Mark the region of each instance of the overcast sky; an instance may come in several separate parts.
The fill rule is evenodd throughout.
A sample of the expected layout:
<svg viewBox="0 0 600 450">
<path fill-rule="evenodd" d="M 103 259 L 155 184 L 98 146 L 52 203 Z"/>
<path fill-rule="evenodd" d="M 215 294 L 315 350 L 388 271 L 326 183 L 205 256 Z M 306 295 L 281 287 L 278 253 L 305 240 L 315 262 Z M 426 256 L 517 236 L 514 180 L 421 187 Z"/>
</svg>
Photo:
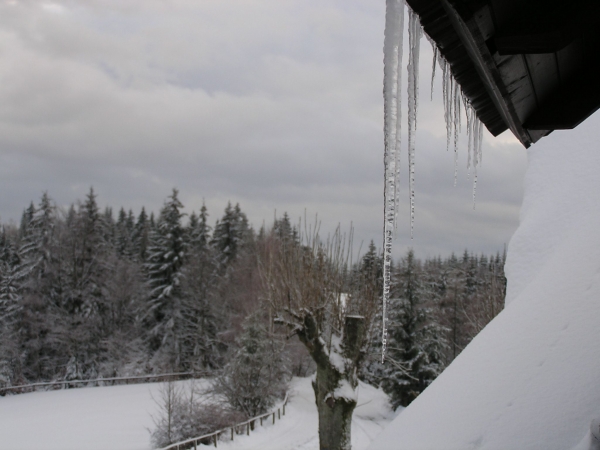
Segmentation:
<svg viewBox="0 0 600 450">
<path fill-rule="evenodd" d="M 37 203 L 44 189 L 61 206 L 83 198 L 92 184 L 102 207 L 158 210 L 175 186 L 188 213 L 199 209 L 204 198 L 213 222 L 221 216 L 227 201 L 238 202 L 256 228 L 286 210 L 292 218 L 318 213 L 326 232 L 340 222 L 344 228 L 354 223 L 356 242 L 374 240 L 381 247 L 383 171 L 383 103 L 382 99 L 384 0 L 96 0 L 76 1 L 0 0 L 0 220 L 18 222 L 22 211 L 32 199 Z M 466 166 L 466 139 L 460 143 L 458 187 L 453 188 L 454 166 L 452 150 L 447 153 L 439 79 L 430 102 L 431 48 L 423 38 L 416 166 L 416 216 L 414 240 L 409 241 L 408 194 L 404 175 L 396 253 L 397 257 L 412 246 L 419 256 L 447 255 L 454 251 L 494 252 L 501 250 L 517 227 L 527 152 L 507 133 L 495 139 L 486 132 L 474 211 Z M 405 148 L 403 174 L 407 172 Z"/>
</svg>

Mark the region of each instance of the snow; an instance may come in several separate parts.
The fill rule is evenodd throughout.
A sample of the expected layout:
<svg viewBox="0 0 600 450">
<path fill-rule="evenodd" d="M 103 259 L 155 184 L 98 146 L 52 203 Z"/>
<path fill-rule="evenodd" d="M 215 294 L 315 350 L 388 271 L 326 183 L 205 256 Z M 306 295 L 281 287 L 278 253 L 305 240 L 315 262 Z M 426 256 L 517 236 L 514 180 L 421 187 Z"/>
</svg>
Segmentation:
<svg viewBox="0 0 600 450">
<path fill-rule="evenodd" d="M 90 450 L 122 449 L 133 450 L 146 450 L 151 448 L 149 431 L 154 425 L 151 415 L 158 413 L 158 407 L 153 398 L 159 399 L 159 382 L 149 384 L 125 385 L 106 387 L 69 389 L 7 396 L 0 398 L 0 449 L 12 450 L 23 449 L 56 450 L 85 449 Z"/>
<path fill-rule="evenodd" d="M 357 401 L 357 395 L 358 391 L 352 388 L 351 384 L 346 380 L 342 379 L 339 384 L 339 385 L 334 391 L 332 395 L 333 399 L 346 399 L 352 401 Z"/>
<path fill-rule="evenodd" d="M 572 449 L 585 450 L 598 447 L 590 431 L 590 421 L 600 417 L 600 361 L 598 355 L 600 300 L 600 203 L 596 194 L 600 191 L 600 153 L 593 138 L 600 124 L 600 116 L 596 115 L 571 132 L 555 132 L 530 149 L 520 226 L 509 244 L 506 271 L 508 282 L 507 307 L 467 347 L 440 377 L 389 426 L 371 445 L 370 449 Z"/>
<path fill-rule="evenodd" d="M 315 450 L 319 449 L 318 432 L 318 421 L 313 389 L 310 383 L 310 378 L 295 378 L 292 384 L 290 402 L 286 408 L 286 414 L 275 426 L 267 425 L 261 428 L 260 426 L 248 436 L 236 436 L 234 442 L 224 439 L 220 441 L 218 447 L 231 450 Z M 352 450 L 365 450 L 372 441 L 394 417 L 394 413 L 390 410 L 387 397 L 382 391 L 359 381 L 358 394 L 358 404 L 353 415 L 352 426 Z"/>
<path fill-rule="evenodd" d="M 325 351 L 328 355 L 331 364 L 341 373 L 345 373 L 346 367 L 346 363 L 345 359 L 342 354 L 342 350 L 341 346 L 342 342 L 340 337 L 332 333 L 330 340 L 330 347 L 325 346 Z"/>
<path fill-rule="evenodd" d="M 0 450 L 147 450 L 151 448 L 149 431 L 154 427 L 151 415 L 158 413 L 158 407 L 153 398 L 159 399 L 159 383 L 84 388 L 32 393 L 0 397 Z M 294 378 L 291 384 L 290 400 L 286 408 L 286 414 L 273 426 L 270 420 L 266 421 L 248 436 L 238 435 L 232 443 L 226 435 L 219 443 L 219 447 L 238 450 L 262 449 L 267 450 L 318 449 L 318 425 L 317 412 L 310 378 Z M 386 395 L 381 390 L 359 382 L 358 393 L 358 405 L 355 411 L 352 424 L 352 448 L 356 450 L 366 449 L 370 443 L 392 419 L 394 414 L 390 409 Z M 178 382 L 187 385 L 187 381 Z"/>
</svg>

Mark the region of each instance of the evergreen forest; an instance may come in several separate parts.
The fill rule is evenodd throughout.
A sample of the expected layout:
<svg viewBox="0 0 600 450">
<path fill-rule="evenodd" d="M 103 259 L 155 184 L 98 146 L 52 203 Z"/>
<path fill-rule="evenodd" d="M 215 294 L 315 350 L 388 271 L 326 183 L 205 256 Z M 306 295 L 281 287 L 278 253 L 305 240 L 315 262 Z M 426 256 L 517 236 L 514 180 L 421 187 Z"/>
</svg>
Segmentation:
<svg viewBox="0 0 600 450">
<path fill-rule="evenodd" d="M 92 188 L 84 200 L 59 209 L 47 193 L 24 209 L 19 226 L 3 224 L 0 233 L 0 387 L 56 380 L 80 380 L 164 373 L 187 372 L 218 376 L 233 356 L 241 354 L 251 329 L 253 338 L 280 342 L 284 352 L 274 360 L 289 374 L 305 376 L 315 369 L 313 361 L 297 339 L 285 339 L 287 331 L 275 325 L 265 306 L 266 289 L 260 274 L 262 254 L 278 243 L 302 245 L 300 232 L 286 213 L 269 227 L 253 228 L 239 205 L 227 204 L 217 220 L 212 221 L 206 207 L 186 216 L 175 188 L 157 215 L 143 208 L 138 212 L 101 208 Z M 370 344 L 360 375 L 363 380 L 382 387 L 390 396 L 394 407 L 410 403 L 460 352 L 503 307 L 506 281 L 503 272 L 505 254 L 475 255 L 465 250 L 462 254 L 419 260 L 411 250 L 393 264 L 386 364 L 381 363 L 381 312 L 370 328 Z M 375 273 L 381 283 L 382 258 L 373 241 L 365 253 L 348 267 L 345 281 L 349 286 L 361 279 L 360 273 Z M 236 362 L 235 371 L 247 371 Z M 263 349 L 272 347 L 258 343 L 253 345 Z"/>
</svg>

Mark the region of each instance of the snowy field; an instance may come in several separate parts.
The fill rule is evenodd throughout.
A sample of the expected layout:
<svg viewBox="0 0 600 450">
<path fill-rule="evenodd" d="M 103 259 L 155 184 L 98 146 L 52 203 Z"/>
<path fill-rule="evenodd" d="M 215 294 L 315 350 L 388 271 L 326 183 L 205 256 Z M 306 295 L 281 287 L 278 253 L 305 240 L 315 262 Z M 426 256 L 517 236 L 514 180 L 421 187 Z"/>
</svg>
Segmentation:
<svg viewBox="0 0 600 450">
<path fill-rule="evenodd" d="M 158 407 L 152 397 L 159 399 L 159 383 L 73 389 L 0 397 L 0 450 L 108 450 L 150 450 L 150 431 L 153 427 L 152 414 L 157 415 Z M 310 378 L 297 378 L 292 381 L 289 404 L 286 408 L 286 415 L 274 426 L 269 424 L 252 432 L 250 436 L 237 436 L 234 442 L 223 439 L 218 448 L 235 449 L 287 450 L 298 449 L 306 450 L 318 449 L 317 414 Z M 359 398 L 352 425 L 352 445 L 355 450 L 366 449 L 371 442 L 393 418 L 385 394 L 381 391 L 361 383 L 359 390 Z"/>
</svg>

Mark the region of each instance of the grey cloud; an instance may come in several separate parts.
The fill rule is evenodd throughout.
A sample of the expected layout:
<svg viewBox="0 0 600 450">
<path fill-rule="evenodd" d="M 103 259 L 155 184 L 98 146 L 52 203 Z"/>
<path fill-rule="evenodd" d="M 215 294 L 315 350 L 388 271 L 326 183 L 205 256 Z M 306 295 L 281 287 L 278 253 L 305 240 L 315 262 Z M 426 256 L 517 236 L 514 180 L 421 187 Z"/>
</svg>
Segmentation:
<svg viewBox="0 0 600 450">
<path fill-rule="evenodd" d="M 123 2 L 114 0 L 63 1 L 48 9 L 40 0 L 0 5 L 0 164 L 0 218 L 18 220 L 22 208 L 46 190 L 63 206 L 83 196 L 93 184 L 103 206 L 158 209 L 173 186 L 179 187 L 187 210 L 198 209 L 205 199 L 213 220 L 219 217 L 227 201 L 240 202 L 255 226 L 271 221 L 275 209 L 298 218 L 306 208 L 310 217 L 318 212 L 325 229 L 354 222 L 357 242 L 381 239 L 383 134 L 382 75 L 383 3 L 364 0 L 323 2 L 311 1 L 258 0 L 253 2 L 176 0 L 169 2 L 150 0 Z M 479 180 L 477 210 L 472 211 L 470 183 L 466 179 L 464 136 L 461 147 L 458 187 L 453 189 L 454 155 L 447 152 L 441 100 L 428 101 L 431 53 L 423 39 L 419 132 L 417 136 L 417 222 L 414 242 L 408 239 L 406 185 L 403 177 L 402 207 L 396 254 L 411 246 L 423 254 L 459 252 L 464 248 L 485 252 L 501 249 L 516 226 L 525 164 L 524 150 L 511 143 L 486 144 Z"/>
</svg>

